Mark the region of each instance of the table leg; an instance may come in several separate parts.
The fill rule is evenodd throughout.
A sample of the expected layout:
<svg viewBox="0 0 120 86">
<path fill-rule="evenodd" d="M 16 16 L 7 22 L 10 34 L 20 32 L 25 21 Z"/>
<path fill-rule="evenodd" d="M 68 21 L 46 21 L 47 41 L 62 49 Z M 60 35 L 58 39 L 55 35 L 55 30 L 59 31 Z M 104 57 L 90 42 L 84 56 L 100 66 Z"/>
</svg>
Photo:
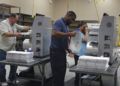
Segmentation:
<svg viewBox="0 0 120 86">
<path fill-rule="evenodd" d="M 18 78 L 16 73 L 15 75 L 15 79 L 13 84 L 16 86 L 17 86 L 17 80 Z"/>
<path fill-rule="evenodd" d="M 115 86 L 117 86 L 117 70 L 114 77 Z"/>
<path fill-rule="evenodd" d="M 100 86 L 103 86 L 102 77 L 100 74 Z"/>
<path fill-rule="evenodd" d="M 43 66 L 38 65 L 39 69 L 41 73 L 41 79 L 42 77 L 41 85 L 44 86 L 45 86 L 45 72 L 44 74 L 45 70 L 45 64 L 40 64 Z M 41 67 L 42 67 L 42 68 L 41 69 Z"/>
<path fill-rule="evenodd" d="M 81 78 L 82 74 L 80 72 L 79 74 L 79 79 L 78 86 L 82 86 L 82 79 Z"/>
</svg>

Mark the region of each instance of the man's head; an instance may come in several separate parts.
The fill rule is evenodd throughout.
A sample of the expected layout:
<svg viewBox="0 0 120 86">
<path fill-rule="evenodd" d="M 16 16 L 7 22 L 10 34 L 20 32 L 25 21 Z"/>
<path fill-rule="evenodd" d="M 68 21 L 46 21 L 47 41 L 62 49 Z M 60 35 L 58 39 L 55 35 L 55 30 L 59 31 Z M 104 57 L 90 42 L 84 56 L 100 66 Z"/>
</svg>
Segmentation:
<svg viewBox="0 0 120 86">
<path fill-rule="evenodd" d="M 10 14 L 9 19 L 10 24 L 13 25 L 16 23 L 17 23 L 17 22 L 19 18 L 20 17 L 16 14 Z"/>
<path fill-rule="evenodd" d="M 105 13 L 103 13 L 103 16 L 109 16 L 109 14 Z"/>
<path fill-rule="evenodd" d="M 67 25 L 69 25 L 75 21 L 76 17 L 76 16 L 75 12 L 71 11 L 68 11 L 64 18 Z"/>
<path fill-rule="evenodd" d="M 82 21 L 78 24 L 77 28 L 79 28 L 82 33 L 85 34 L 86 32 L 87 22 L 83 21 Z"/>
</svg>

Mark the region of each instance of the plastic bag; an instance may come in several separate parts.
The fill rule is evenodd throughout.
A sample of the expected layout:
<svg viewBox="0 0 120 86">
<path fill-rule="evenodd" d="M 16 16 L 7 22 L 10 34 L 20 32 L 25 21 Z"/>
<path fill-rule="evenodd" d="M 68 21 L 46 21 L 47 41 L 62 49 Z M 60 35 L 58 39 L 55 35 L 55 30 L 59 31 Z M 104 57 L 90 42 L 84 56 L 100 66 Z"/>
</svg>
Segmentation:
<svg viewBox="0 0 120 86">
<path fill-rule="evenodd" d="M 67 64 L 69 68 L 75 65 L 75 62 L 74 55 L 71 55 L 71 57 L 68 53 L 67 56 Z"/>
<path fill-rule="evenodd" d="M 76 33 L 75 37 L 72 37 L 71 39 L 69 48 L 71 49 L 73 53 L 78 54 L 80 51 L 80 47 L 82 39 L 81 38 L 81 33 L 80 32 L 76 32 Z"/>
</svg>

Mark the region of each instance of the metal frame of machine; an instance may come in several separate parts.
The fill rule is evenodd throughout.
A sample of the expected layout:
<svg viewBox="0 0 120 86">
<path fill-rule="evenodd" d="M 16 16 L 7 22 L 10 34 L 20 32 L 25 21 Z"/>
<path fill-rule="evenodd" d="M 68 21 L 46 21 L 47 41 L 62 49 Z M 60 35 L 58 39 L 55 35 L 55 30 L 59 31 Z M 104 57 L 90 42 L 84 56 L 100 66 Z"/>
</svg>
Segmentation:
<svg viewBox="0 0 120 86">
<path fill-rule="evenodd" d="M 33 24 L 32 31 L 32 47 L 34 54 L 35 57 L 42 57 L 48 55 L 49 55 L 49 49 L 51 41 L 52 26 L 50 18 L 49 18 L 42 16 L 36 16 L 36 17 Z"/>
<path fill-rule="evenodd" d="M 103 55 L 105 57 L 110 57 L 110 63 L 114 63 L 113 62 L 116 58 L 113 56 L 113 52 L 115 47 L 116 41 L 116 20 L 114 16 L 103 16 L 103 18 L 100 26 L 99 33 L 99 46 L 98 44 L 99 48 L 99 52 L 98 55 L 101 56 Z"/>
</svg>

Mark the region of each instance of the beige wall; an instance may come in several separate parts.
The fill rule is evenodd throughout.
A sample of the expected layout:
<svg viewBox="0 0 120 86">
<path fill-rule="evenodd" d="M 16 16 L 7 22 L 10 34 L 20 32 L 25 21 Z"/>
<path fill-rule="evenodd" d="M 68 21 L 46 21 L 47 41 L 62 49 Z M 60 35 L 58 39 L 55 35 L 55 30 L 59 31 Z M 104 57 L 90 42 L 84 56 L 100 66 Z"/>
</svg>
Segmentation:
<svg viewBox="0 0 120 86">
<path fill-rule="evenodd" d="M 54 14 L 54 19 L 56 19 L 62 16 L 63 16 L 63 13 L 64 15 L 67 9 L 71 10 L 75 11 L 77 15 L 79 20 L 81 19 L 82 20 L 98 20 L 98 19 L 94 3 L 94 0 L 68 0 L 69 4 L 69 7 L 67 8 L 67 4 L 65 0 L 55 0 L 54 12 L 55 16 Z M 111 15 L 118 17 L 118 16 L 120 13 L 120 0 L 96 0 L 97 2 L 97 7 L 100 20 L 104 12 L 106 12 Z"/>
<path fill-rule="evenodd" d="M 88 20 L 92 20 L 97 19 L 96 11 L 95 8 L 94 3 L 91 3 L 87 0 L 69 0 L 69 10 L 71 10 L 75 11 L 78 17 L 77 18 L 77 19 Z"/>
<path fill-rule="evenodd" d="M 33 11 L 35 15 L 35 13 L 38 13 L 43 14 L 50 17 L 53 17 L 53 7 L 52 9 L 53 5 L 52 3 L 49 3 L 49 0 L 5 0 L 0 0 L 0 3 L 6 3 L 14 5 L 21 7 L 21 12 L 24 13 L 29 14 L 33 14 Z M 34 1 L 34 12 L 33 10 L 33 1 Z"/>
<path fill-rule="evenodd" d="M 52 17 L 53 14 L 52 3 L 49 3 L 49 0 L 16 0 L 16 4 L 21 7 L 21 12 L 24 13 L 28 14 L 32 14 L 38 13 L 43 14 L 47 16 Z M 34 6 L 34 8 L 32 7 Z M 34 5 L 33 4 L 34 2 Z M 33 12 L 34 12 L 35 13 L 33 13 Z"/>
<path fill-rule="evenodd" d="M 64 16 L 67 11 L 68 6 L 66 5 L 68 4 L 67 0 L 54 0 L 53 9 L 53 16 L 55 21 L 57 18 L 62 18 L 60 17 Z"/>
<path fill-rule="evenodd" d="M 110 15 L 115 16 L 118 18 L 118 16 L 120 13 L 120 0 L 104 0 L 104 2 L 102 1 L 98 3 L 98 9 L 100 18 L 101 18 L 103 13 L 106 12 Z"/>
<path fill-rule="evenodd" d="M 68 9 L 69 10 L 74 10 L 76 13 L 78 17 L 78 19 L 85 20 L 98 20 L 97 14 L 96 11 L 93 0 L 53 0 L 53 3 L 49 3 L 50 0 L 34 0 L 35 1 L 34 4 L 34 14 L 36 13 L 40 13 L 53 18 L 55 20 L 63 16 L 64 16 Z M 120 4 L 119 6 L 120 0 L 95 0 L 100 2 L 97 2 L 98 13 L 101 20 L 101 18 L 103 13 L 106 12 L 111 15 L 116 16 L 118 16 L 120 13 Z M 5 3 L 12 4 L 18 6 L 22 7 L 21 8 L 21 11 L 22 13 L 33 14 L 33 0 L 4 0 L 0 0 L 0 3 Z"/>
<path fill-rule="evenodd" d="M 13 1 L 11 0 L 0 0 L 0 3 L 11 3 Z"/>
</svg>

